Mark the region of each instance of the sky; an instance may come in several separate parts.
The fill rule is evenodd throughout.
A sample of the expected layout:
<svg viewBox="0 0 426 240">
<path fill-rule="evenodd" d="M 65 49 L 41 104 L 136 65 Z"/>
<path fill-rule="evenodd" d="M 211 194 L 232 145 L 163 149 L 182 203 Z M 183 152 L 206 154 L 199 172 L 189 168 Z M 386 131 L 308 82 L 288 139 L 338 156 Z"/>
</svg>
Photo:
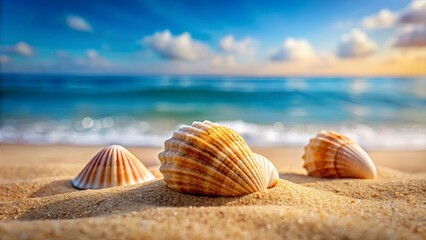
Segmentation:
<svg viewBox="0 0 426 240">
<path fill-rule="evenodd" d="M 368 0 L 256 1 L 196 1 L 177 0 L 139 1 L 106 1 L 0 0 L 0 72 L 35 73 L 107 74 L 208 74 L 244 75 L 361 76 L 426 76 L 426 0 Z"/>
</svg>

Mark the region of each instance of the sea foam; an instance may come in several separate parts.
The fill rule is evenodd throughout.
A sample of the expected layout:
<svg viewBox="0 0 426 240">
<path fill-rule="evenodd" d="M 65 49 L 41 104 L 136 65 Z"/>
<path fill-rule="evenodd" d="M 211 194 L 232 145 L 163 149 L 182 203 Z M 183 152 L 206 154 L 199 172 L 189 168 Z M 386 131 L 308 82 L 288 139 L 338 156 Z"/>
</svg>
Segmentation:
<svg viewBox="0 0 426 240">
<path fill-rule="evenodd" d="M 115 144 L 130 146 L 162 147 L 165 140 L 171 137 L 173 131 L 183 124 L 163 124 L 141 121 L 133 119 L 117 120 L 110 118 L 95 119 L 85 118 L 78 121 L 48 121 L 19 124 L 11 120 L 5 121 L 6 125 L 0 126 L 0 143 L 50 144 L 98 145 Z M 426 128 L 414 125 L 389 125 L 371 126 L 360 124 L 320 125 L 316 124 L 298 125 L 287 125 L 281 121 L 268 125 L 251 123 L 238 120 L 236 121 L 219 121 L 218 123 L 231 128 L 238 132 L 252 146 L 290 146 L 301 147 L 308 143 L 309 139 L 322 130 L 333 130 L 346 135 L 356 141 L 362 146 L 368 149 L 393 150 L 426 150 Z"/>
</svg>

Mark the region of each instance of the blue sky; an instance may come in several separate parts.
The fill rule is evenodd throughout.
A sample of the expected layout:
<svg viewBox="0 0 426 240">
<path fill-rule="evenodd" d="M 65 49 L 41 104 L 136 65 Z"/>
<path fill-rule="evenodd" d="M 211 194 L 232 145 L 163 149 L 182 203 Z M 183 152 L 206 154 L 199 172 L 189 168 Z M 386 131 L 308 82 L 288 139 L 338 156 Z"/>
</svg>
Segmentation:
<svg viewBox="0 0 426 240">
<path fill-rule="evenodd" d="M 357 66 L 386 61 L 388 57 L 399 61 L 408 57 L 416 63 L 399 63 L 391 69 L 399 68 L 401 74 L 424 74 L 426 70 L 421 69 L 425 54 L 425 25 L 426 5 L 424 0 L 410 1 L 392 0 L 356 1 L 250 1 L 59 1 L 1 0 L 0 47 L 1 72 L 138 73 L 257 74 L 253 69 L 258 69 L 260 74 L 305 74 L 309 72 L 328 75 L 355 74 Z M 407 44 L 398 44 L 400 33 L 406 25 L 417 30 L 414 41 L 410 38 Z M 387 74 L 388 66 L 377 65 L 368 73 Z M 415 20 L 406 24 L 401 16 L 418 16 Z M 390 14 L 379 14 L 384 9 Z M 343 39 L 346 33 L 348 39 L 346 43 Z M 365 20 L 372 17 L 371 24 Z M 340 72 L 336 68 L 348 70 Z M 299 72 L 291 69 L 298 68 Z"/>
</svg>

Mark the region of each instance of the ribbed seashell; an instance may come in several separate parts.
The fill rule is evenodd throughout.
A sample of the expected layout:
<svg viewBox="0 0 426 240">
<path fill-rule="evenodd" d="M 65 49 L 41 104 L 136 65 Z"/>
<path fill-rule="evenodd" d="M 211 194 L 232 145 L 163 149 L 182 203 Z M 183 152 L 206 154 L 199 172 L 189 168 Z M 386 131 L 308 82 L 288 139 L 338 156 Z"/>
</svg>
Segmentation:
<svg viewBox="0 0 426 240">
<path fill-rule="evenodd" d="M 169 188 L 176 191 L 195 195 L 218 196 L 224 196 L 228 197 L 244 195 L 270 188 L 276 185 L 279 178 L 277 170 L 271 162 L 263 156 L 253 153 L 240 135 L 231 129 L 208 121 L 202 122 L 195 122 L 190 126 L 183 126 L 174 132 L 173 136 L 165 142 L 165 150 L 159 154 L 161 165 L 160 169 Z"/>
<path fill-rule="evenodd" d="M 347 137 L 335 132 L 329 131 L 321 131 L 316 137 L 312 138 L 307 146 L 305 146 L 305 152 L 302 157 L 305 162 L 304 167 L 310 176 L 326 178 L 353 178 L 372 179 L 377 176 L 376 168 L 373 162 L 366 152 L 356 143 Z"/>
<path fill-rule="evenodd" d="M 155 179 L 151 172 L 144 166 L 140 160 L 124 147 L 117 145 L 109 145 L 111 146 L 104 147 L 98 154 L 94 156 L 86 166 L 72 181 L 73 186 L 79 189 L 97 189 L 121 186 L 131 185 L 146 182 Z"/>
</svg>

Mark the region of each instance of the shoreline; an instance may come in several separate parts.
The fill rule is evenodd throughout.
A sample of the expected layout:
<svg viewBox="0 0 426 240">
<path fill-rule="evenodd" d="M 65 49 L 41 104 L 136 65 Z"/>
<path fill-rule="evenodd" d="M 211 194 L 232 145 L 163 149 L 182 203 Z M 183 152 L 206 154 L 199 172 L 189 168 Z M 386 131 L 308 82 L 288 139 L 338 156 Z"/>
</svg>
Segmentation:
<svg viewBox="0 0 426 240">
<path fill-rule="evenodd" d="M 55 159 L 60 159 L 60 164 L 75 164 L 79 165 L 87 163 L 103 146 L 71 145 L 35 145 L 13 144 L 0 144 L 0 164 L 9 164 L 14 163 L 25 164 L 42 163 L 51 164 L 55 163 Z M 402 151 L 398 150 L 394 151 L 374 151 L 366 150 L 376 165 L 387 167 L 407 172 L 416 173 L 426 172 L 426 150 L 420 150 L 414 151 L 410 150 Z M 274 163 L 278 170 L 293 172 L 304 173 L 302 156 L 303 154 L 303 147 L 281 147 L 276 146 L 270 147 L 255 147 L 250 147 L 253 151 L 266 157 Z M 152 167 L 159 166 L 158 154 L 163 150 L 159 147 L 126 147 L 133 153 L 148 167 Z"/>
</svg>

